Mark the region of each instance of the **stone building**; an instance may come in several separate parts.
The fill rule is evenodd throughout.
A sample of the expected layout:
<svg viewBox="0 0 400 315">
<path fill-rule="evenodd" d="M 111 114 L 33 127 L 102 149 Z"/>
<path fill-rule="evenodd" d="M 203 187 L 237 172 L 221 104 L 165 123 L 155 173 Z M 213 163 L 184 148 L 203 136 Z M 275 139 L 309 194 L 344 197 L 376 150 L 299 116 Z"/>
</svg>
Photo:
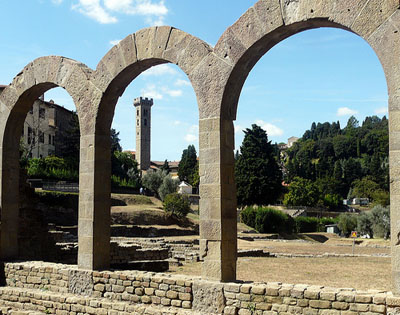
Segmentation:
<svg viewBox="0 0 400 315">
<path fill-rule="evenodd" d="M 55 104 L 53 100 L 48 101 L 44 101 L 44 95 L 43 95 L 34 102 L 32 107 L 27 114 L 22 132 L 23 142 L 24 146 L 27 151 L 28 157 L 33 158 L 43 158 L 49 155 L 59 155 L 61 148 L 59 144 L 56 140 L 57 135 L 65 133 L 70 127 L 70 123 L 73 117 L 73 112 L 57 104 Z M 6 86 L 4 85 L 0 85 L 0 93 Z M 61 138 L 57 138 L 58 141 Z"/>
<path fill-rule="evenodd" d="M 136 108 L 136 159 L 138 163 L 139 170 L 148 170 L 151 165 L 150 155 L 151 145 L 151 108 L 153 105 L 153 99 L 139 97 L 139 98 L 134 99 L 134 105 Z"/>
<path fill-rule="evenodd" d="M 287 148 L 290 148 L 295 144 L 293 143 L 297 142 L 300 138 L 293 136 L 288 139 Z"/>
</svg>

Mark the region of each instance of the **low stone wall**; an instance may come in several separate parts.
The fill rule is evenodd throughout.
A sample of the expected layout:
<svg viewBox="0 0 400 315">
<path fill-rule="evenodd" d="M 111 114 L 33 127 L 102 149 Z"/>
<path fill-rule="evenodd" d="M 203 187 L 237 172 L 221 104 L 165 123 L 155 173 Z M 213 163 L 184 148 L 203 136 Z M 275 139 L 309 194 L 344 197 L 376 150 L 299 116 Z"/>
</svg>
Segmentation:
<svg viewBox="0 0 400 315">
<path fill-rule="evenodd" d="M 111 264 L 120 264 L 127 263 L 131 261 L 156 260 L 164 260 L 169 258 L 169 250 L 164 248 L 142 248 L 141 246 L 133 244 L 127 244 L 121 243 L 111 242 L 111 251 L 110 249 L 111 257 Z"/>
<path fill-rule="evenodd" d="M 179 314 L 182 310 L 200 314 L 233 314 L 244 315 L 261 314 L 265 315 L 280 314 L 328 314 L 339 315 L 368 314 L 400 314 L 400 297 L 395 297 L 389 292 L 371 290 L 363 292 L 350 289 L 340 289 L 317 286 L 295 285 L 276 283 L 257 284 L 239 283 L 220 283 L 182 276 L 134 271 L 111 271 L 97 272 L 78 270 L 75 266 L 38 262 L 28 262 L 24 263 L 6 263 L 4 267 L 6 287 L 0 289 L 0 306 L 31 308 L 43 311 L 43 307 L 50 308 L 50 312 L 57 310 L 65 310 L 56 314 L 77 314 L 73 312 L 83 312 L 91 314 L 111 314 L 107 310 L 115 310 L 114 305 L 121 312 L 135 311 L 152 307 L 168 310 L 167 314 Z M 63 308 L 62 303 L 67 303 L 67 309 Z M 63 301 L 57 300 L 61 296 Z"/>
<path fill-rule="evenodd" d="M 6 263 L 4 267 L 6 285 L 10 287 L 33 289 L 38 289 L 45 291 L 69 293 L 96 298 L 104 298 L 114 301 L 126 301 L 132 303 L 137 303 L 161 305 L 187 309 L 192 308 L 192 280 L 185 278 L 173 277 L 163 274 L 159 274 L 135 271 L 120 271 L 116 272 L 108 271 L 100 272 L 79 270 L 74 266 L 50 263 L 38 262 L 28 262 L 24 263 Z"/>
</svg>

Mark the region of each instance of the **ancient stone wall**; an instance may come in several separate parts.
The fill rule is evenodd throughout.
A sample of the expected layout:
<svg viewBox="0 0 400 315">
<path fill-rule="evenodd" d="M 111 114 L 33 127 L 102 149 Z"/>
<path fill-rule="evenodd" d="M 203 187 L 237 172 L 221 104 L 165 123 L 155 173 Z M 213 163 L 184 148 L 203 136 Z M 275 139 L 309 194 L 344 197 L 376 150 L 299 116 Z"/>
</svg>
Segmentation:
<svg viewBox="0 0 400 315">
<path fill-rule="evenodd" d="M 397 314 L 400 310 L 400 297 L 395 297 L 392 293 L 374 290 L 366 291 L 357 291 L 349 288 L 339 289 L 319 286 L 295 285 L 276 283 L 257 284 L 237 283 L 220 283 L 182 276 L 134 271 L 110 271 L 98 272 L 77 270 L 76 266 L 36 262 L 5 264 L 5 280 L 8 286 L 0 289 L 0 308 L 9 307 L 22 310 L 29 309 L 56 314 L 75 314 L 79 312 L 91 314 L 113 314 L 112 309 L 122 314 L 135 312 L 141 314 L 155 306 L 154 314 L 158 314 L 157 307 L 163 307 L 163 314 L 179 314 L 186 310 L 191 314 L 237 314 L 241 315 L 264 314 L 330 314 L 337 315 L 370 314 Z"/>
<path fill-rule="evenodd" d="M 94 71 L 78 61 L 56 56 L 41 57 L 28 64 L 0 94 L 0 195 L 2 224 L 0 244 L 1 257 L 6 260 L 18 258 L 19 203 L 18 178 L 19 140 L 26 114 L 34 101 L 45 92 L 57 86 L 62 87 L 70 94 L 76 106 L 81 128 L 80 150 L 78 246 L 78 266 L 83 269 L 105 269 L 110 265 L 110 139 L 110 129 L 116 104 L 125 89 L 137 76 L 150 67 L 165 63 L 173 63 L 180 67 L 192 84 L 197 99 L 199 111 L 199 166 L 201 203 L 200 208 L 200 254 L 202 261 L 202 274 L 204 278 L 233 282 L 236 278 L 237 246 L 237 208 L 234 175 L 234 127 L 233 122 L 236 118 L 237 106 L 242 87 L 249 73 L 261 57 L 282 40 L 305 30 L 321 27 L 334 27 L 354 32 L 366 40 L 375 51 L 383 67 L 387 82 L 389 98 L 389 128 L 391 200 L 392 274 L 394 292 L 400 293 L 400 213 L 397 209 L 400 202 L 400 15 L 399 0 L 259 0 L 222 34 L 214 48 L 203 41 L 182 31 L 169 26 L 146 28 L 128 36 L 112 48 L 102 59 Z"/>
</svg>

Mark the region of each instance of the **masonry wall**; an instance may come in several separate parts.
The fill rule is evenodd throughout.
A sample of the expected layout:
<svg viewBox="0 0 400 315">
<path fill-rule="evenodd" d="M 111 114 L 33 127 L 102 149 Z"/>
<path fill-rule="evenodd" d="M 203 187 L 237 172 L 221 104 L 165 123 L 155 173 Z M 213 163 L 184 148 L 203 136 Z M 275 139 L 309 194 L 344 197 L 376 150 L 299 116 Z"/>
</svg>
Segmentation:
<svg viewBox="0 0 400 315">
<path fill-rule="evenodd" d="M 25 263 L 6 263 L 4 267 L 6 287 L 0 288 L 0 308 L 5 306 L 23 309 L 44 311 L 54 314 L 76 314 L 76 312 L 95 314 L 122 314 L 134 311 L 141 315 L 151 307 L 167 310 L 166 314 L 183 314 L 187 312 L 194 314 L 297 314 L 331 314 L 335 315 L 370 314 L 400 314 L 400 297 L 394 297 L 392 293 L 374 290 L 362 292 L 351 289 L 340 289 L 316 286 L 282 284 L 278 283 L 256 284 L 210 282 L 183 276 L 133 271 L 114 271 L 95 272 L 78 270 L 75 266 L 38 262 L 29 262 Z"/>
</svg>

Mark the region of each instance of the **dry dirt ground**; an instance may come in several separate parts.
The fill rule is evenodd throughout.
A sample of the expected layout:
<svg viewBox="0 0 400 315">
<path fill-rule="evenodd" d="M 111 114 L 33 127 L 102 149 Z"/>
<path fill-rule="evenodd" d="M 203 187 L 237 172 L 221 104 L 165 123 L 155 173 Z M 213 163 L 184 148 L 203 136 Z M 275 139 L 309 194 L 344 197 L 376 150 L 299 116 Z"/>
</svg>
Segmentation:
<svg viewBox="0 0 400 315">
<path fill-rule="evenodd" d="M 294 284 L 302 284 L 317 285 L 341 288 L 354 288 L 358 290 L 369 290 L 369 289 L 390 291 L 390 258 L 372 257 L 374 258 L 268 258 L 248 258 L 244 257 L 238 259 L 237 272 L 237 279 L 242 281 L 265 282 L 278 282 Z M 200 276 L 201 272 L 201 263 L 193 263 L 179 267 L 175 267 L 170 271 L 180 274 Z"/>
<path fill-rule="evenodd" d="M 369 255 L 369 257 L 335 257 L 313 258 L 259 258 L 239 257 L 237 267 L 237 278 L 242 281 L 265 282 L 278 282 L 296 284 L 307 284 L 363 290 L 373 289 L 380 290 L 390 290 L 390 252 L 389 241 L 383 240 L 362 240 L 358 239 L 355 248 L 355 254 L 364 255 Z M 295 236 L 288 236 L 291 240 L 258 239 L 253 241 L 238 239 L 238 250 L 261 249 L 272 253 L 283 254 L 304 254 L 321 255 L 326 253 L 335 254 L 352 254 L 352 240 L 341 238 L 337 235 L 325 233 L 312 233 Z M 123 213 L 127 214 L 137 222 L 149 221 L 146 224 L 165 226 L 166 222 L 162 222 L 162 203 L 153 197 L 145 204 L 141 204 L 142 200 L 132 199 L 122 196 L 115 196 L 124 200 L 127 206 L 112 206 L 112 214 Z M 178 267 L 172 267 L 170 272 L 197 276 L 201 276 L 201 263 L 193 263 Z M 239 222 L 238 227 L 239 235 L 246 237 L 252 237 L 259 238 L 264 236 L 259 234 L 241 233 L 250 229 Z M 170 238 L 175 241 L 180 239 L 184 240 L 198 238 L 198 236 L 175 236 Z M 189 218 L 192 222 L 198 223 L 198 216 L 190 213 Z"/>
<path fill-rule="evenodd" d="M 315 258 L 261 258 L 239 257 L 237 268 L 237 278 L 242 281 L 265 282 L 278 282 L 296 284 L 305 284 L 344 288 L 354 288 L 360 290 L 391 290 L 390 283 L 390 257 L 379 257 L 379 255 L 386 256 L 390 255 L 389 241 L 379 240 L 367 240 L 355 246 L 355 254 L 378 255 L 377 257 L 337 257 Z M 263 249 L 274 253 L 321 254 L 327 253 L 346 254 L 352 254 L 352 240 L 340 238 L 334 235 L 322 234 L 322 239 L 327 238 L 325 243 L 295 240 L 289 241 L 264 240 L 250 241 L 238 240 L 238 249 Z M 170 271 L 180 274 L 200 276 L 201 272 L 201 263 L 194 263 L 174 268 Z M 321 235 L 310 234 L 309 236 L 319 239 Z"/>
</svg>

